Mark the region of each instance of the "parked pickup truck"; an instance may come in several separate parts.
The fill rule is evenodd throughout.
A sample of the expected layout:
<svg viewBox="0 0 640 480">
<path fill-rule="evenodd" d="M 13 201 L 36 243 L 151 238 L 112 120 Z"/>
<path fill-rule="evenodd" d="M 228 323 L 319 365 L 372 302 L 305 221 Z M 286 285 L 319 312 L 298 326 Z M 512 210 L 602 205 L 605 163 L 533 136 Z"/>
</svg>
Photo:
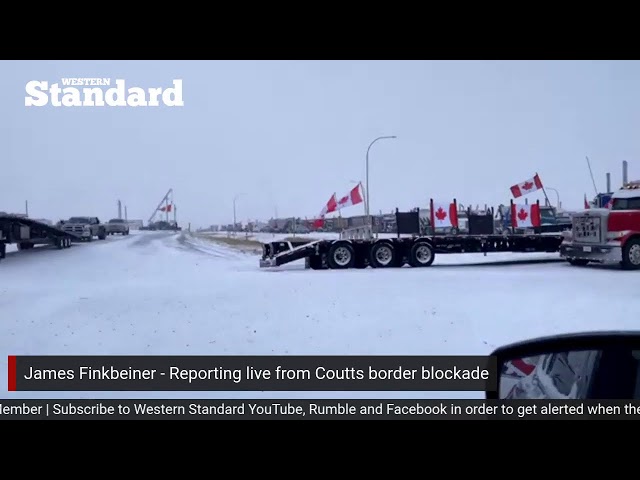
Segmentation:
<svg viewBox="0 0 640 480">
<path fill-rule="evenodd" d="M 101 223 L 97 217 L 72 217 L 68 220 L 60 222 L 59 228 L 66 232 L 68 232 L 76 235 L 87 241 L 92 241 L 94 236 L 101 240 L 106 239 L 107 234 L 105 225 Z"/>
<path fill-rule="evenodd" d="M 129 235 L 129 225 L 125 220 L 121 219 L 111 219 L 106 225 L 106 231 L 108 235 L 120 234 L 123 235 Z"/>
</svg>

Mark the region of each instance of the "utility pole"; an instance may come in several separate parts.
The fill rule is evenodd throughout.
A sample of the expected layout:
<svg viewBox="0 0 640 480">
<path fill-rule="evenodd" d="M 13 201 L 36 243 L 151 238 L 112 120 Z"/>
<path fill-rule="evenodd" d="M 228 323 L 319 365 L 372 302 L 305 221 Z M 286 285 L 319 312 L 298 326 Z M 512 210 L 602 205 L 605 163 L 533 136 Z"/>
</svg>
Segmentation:
<svg viewBox="0 0 640 480">
<path fill-rule="evenodd" d="M 126 204 L 124 208 L 125 215 L 124 220 L 125 218 L 125 222 L 128 222 L 128 218 L 127 207 Z"/>
<path fill-rule="evenodd" d="M 118 200 L 118 218 L 121 219 L 122 217 L 122 204 L 120 200 Z"/>
<path fill-rule="evenodd" d="M 26 200 L 25 203 L 25 213 L 28 218 L 29 215 L 28 204 L 28 200 Z"/>
</svg>

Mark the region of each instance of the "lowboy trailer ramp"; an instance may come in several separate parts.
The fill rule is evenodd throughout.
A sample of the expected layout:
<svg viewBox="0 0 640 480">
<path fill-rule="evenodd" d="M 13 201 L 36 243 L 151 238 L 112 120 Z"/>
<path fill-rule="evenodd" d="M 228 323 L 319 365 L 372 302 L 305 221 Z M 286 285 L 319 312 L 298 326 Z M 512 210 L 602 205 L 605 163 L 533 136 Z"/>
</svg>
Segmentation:
<svg viewBox="0 0 640 480">
<path fill-rule="evenodd" d="M 442 235 L 420 235 L 414 233 L 420 230 L 418 212 L 396 212 L 398 229 L 397 238 L 372 238 L 371 231 L 361 228 L 354 232 L 343 232 L 339 239 L 331 240 L 299 241 L 284 241 L 264 243 L 262 256 L 259 263 L 261 268 L 277 267 L 305 258 L 307 268 L 318 270 L 327 268 L 334 269 L 365 268 L 369 266 L 376 268 L 402 267 L 407 264 L 413 267 L 427 267 L 433 264 L 436 254 L 509 252 L 520 253 L 532 252 L 547 253 L 559 252 L 564 236 L 560 233 L 494 234 L 493 218 L 486 215 L 480 215 L 477 223 L 471 223 L 470 234 Z M 473 225 L 481 226 L 475 230 L 488 232 L 475 234 Z M 411 234 L 411 237 L 401 237 L 400 234 Z"/>
<path fill-rule="evenodd" d="M 0 214 L 0 260 L 6 257 L 6 245 L 16 243 L 19 250 L 25 250 L 33 248 L 36 245 L 50 245 L 55 246 L 59 249 L 71 247 L 72 241 L 79 241 L 80 237 L 42 222 L 16 215 L 12 215 Z"/>
</svg>

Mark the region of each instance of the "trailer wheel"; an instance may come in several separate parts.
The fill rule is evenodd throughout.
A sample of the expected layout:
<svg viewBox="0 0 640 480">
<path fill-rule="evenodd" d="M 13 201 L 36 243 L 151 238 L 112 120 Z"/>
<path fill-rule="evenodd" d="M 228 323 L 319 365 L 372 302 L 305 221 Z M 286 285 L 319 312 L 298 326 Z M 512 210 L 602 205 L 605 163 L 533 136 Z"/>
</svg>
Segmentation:
<svg viewBox="0 0 640 480">
<path fill-rule="evenodd" d="M 635 270 L 640 269 L 640 238 L 634 238 L 627 241 L 623 247 L 622 256 L 622 267 L 626 270 Z"/>
<path fill-rule="evenodd" d="M 570 258 L 569 260 L 568 258 L 568 263 L 573 266 L 586 266 L 589 262 L 589 260 L 584 259 Z"/>
<path fill-rule="evenodd" d="M 431 266 L 435 259 L 435 254 L 432 246 L 428 242 L 422 241 L 418 241 L 412 246 L 409 257 L 409 262 L 412 267 L 426 267 Z"/>
<path fill-rule="evenodd" d="M 352 268 L 355 263 L 355 253 L 352 245 L 346 242 L 336 242 L 330 247 L 327 258 L 327 264 L 332 269 L 345 269 Z"/>
<path fill-rule="evenodd" d="M 394 267 L 396 264 L 395 259 L 396 253 L 392 245 L 386 241 L 384 242 L 379 242 L 374 244 L 370 252 L 370 263 L 373 268 L 385 268 Z"/>
<path fill-rule="evenodd" d="M 309 257 L 308 258 L 309 263 L 309 268 L 313 270 L 318 270 L 322 269 L 322 256 L 318 255 L 313 255 Z"/>
</svg>

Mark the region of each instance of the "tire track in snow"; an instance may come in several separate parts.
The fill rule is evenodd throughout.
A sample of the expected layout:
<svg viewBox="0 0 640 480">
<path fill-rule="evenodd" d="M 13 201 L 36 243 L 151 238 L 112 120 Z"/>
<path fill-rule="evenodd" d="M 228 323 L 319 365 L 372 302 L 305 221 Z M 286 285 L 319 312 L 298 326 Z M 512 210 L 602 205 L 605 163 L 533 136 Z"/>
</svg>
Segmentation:
<svg viewBox="0 0 640 480">
<path fill-rule="evenodd" d="M 187 233 L 184 233 L 177 237 L 174 246 L 184 251 L 189 251 L 207 255 L 222 259 L 231 260 L 247 260 L 248 254 L 228 246 L 221 245 L 199 239 Z"/>
</svg>

